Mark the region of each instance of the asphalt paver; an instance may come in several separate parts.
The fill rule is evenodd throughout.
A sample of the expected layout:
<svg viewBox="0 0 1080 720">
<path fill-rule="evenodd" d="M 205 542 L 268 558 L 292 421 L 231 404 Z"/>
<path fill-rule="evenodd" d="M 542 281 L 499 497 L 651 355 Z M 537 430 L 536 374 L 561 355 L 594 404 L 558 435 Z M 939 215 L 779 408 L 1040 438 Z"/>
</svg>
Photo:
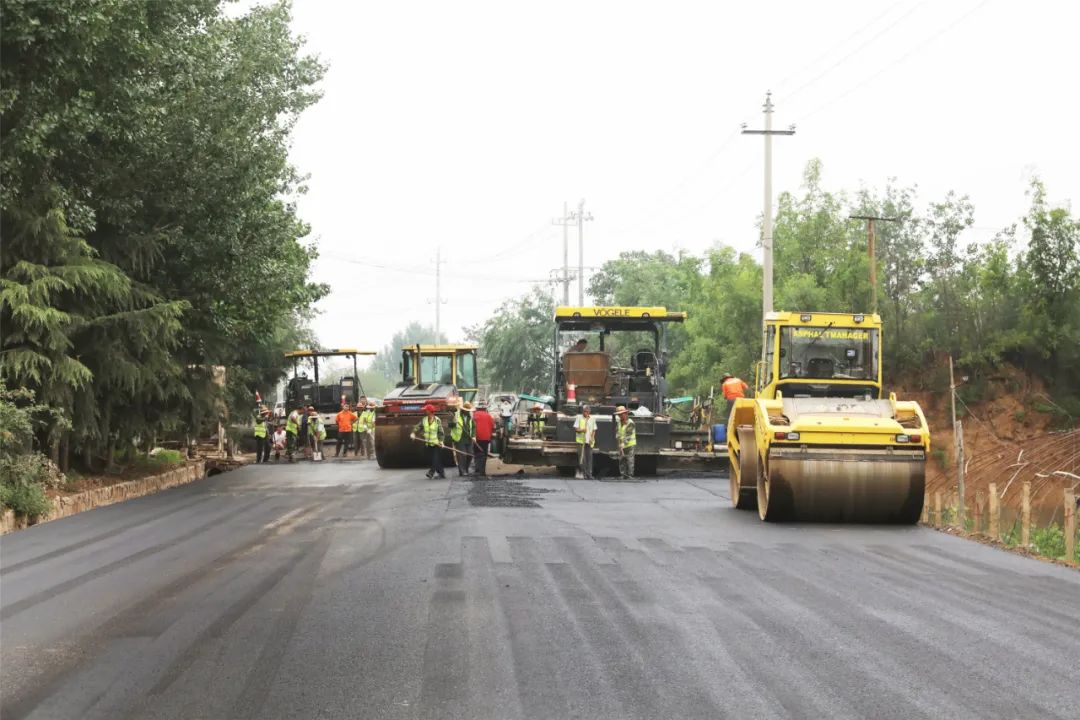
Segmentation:
<svg viewBox="0 0 1080 720">
<path fill-rule="evenodd" d="M 0 538 L 0 710 L 3 718 L 766 718 L 1076 718 L 1080 704 L 1080 573 L 919 527 L 762 524 L 754 514 L 730 509 L 726 478 L 696 476 L 635 483 L 610 483 L 527 475 L 427 480 L 422 470 L 380 470 L 372 462 L 331 461 L 252 466 L 160 493 L 37 526 Z"/>
</svg>

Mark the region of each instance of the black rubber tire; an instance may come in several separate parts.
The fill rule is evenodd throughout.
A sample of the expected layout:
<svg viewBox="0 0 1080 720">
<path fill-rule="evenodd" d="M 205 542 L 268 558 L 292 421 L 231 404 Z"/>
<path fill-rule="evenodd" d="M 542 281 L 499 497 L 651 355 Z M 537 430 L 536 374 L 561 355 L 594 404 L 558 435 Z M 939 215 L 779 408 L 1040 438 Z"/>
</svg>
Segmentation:
<svg viewBox="0 0 1080 720">
<path fill-rule="evenodd" d="M 771 482 L 768 473 L 768 465 L 766 459 L 759 457 L 757 479 L 757 505 L 760 518 L 767 522 L 783 522 L 791 520 L 794 515 L 794 503 L 791 488 L 781 482 Z"/>
<path fill-rule="evenodd" d="M 744 510 L 757 510 L 757 483 L 758 467 L 756 441 L 753 428 L 738 428 L 738 435 L 740 456 L 739 461 L 739 476 L 729 467 L 730 491 L 732 504 L 735 509 Z"/>
</svg>

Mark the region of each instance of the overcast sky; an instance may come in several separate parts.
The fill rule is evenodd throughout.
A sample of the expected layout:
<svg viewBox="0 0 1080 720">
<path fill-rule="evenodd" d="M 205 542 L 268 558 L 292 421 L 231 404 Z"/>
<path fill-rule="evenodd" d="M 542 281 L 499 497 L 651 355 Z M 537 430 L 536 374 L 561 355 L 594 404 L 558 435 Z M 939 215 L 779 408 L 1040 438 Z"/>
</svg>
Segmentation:
<svg viewBox="0 0 1080 720">
<path fill-rule="evenodd" d="M 585 266 L 596 266 L 625 250 L 683 249 L 699 254 L 717 242 L 753 252 L 762 205 L 763 140 L 737 134 L 742 121 L 759 128 L 765 91 L 773 90 L 776 127 L 797 124 L 797 135 L 774 142 L 774 190 L 797 190 L 807 160 L 821 158 L 827 188 L 856 190 L 860 185 L 881 187 L 890 177 L 918 186 L 924 202 L 953 189 L 970 195 L 977 211 L 971 238 L 981 239 L 1023 215 L 1030 174 L 1042 176 L 1054 203 L 1080 199 L 1076 31 L 1080 10 L 1073 2 L 987 0 L 726 3 L 708 2 L 417 2 L 294 0 L 294 26 L 329 66 L 320 103 L 305 113 L 296 129 L 292 160 L 311 180 L 298 206 L 320 248 L 313 276 L 333 288 L 313 325 L 323 345 L 378 349 L 411 320 L 435 324 L 435 251 L 444 257 L 442 327 L 452 340 L 463 340 L 463 328 L 483 321 L 503 299 L 526 292 L 562 264 L 561 228 L 551 224 L 566 202 L 586 201 Z M 571 264 L 577 257 L 576 228 L 571 234 Z"/>
</svg>

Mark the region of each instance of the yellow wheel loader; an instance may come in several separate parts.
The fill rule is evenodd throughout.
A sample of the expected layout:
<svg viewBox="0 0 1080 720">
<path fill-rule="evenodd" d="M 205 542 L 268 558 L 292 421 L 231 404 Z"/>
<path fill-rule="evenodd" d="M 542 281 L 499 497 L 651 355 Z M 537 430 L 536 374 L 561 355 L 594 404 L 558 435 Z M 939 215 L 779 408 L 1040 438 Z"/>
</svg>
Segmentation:
<svg viewBox="0 0 1080 720">
<path fill-rule="evenodd" d="M 926 459 L 930 450 L 930 435 L 923 412 L 917 403 L 897 401 L 894 393 L 883 398 L 881 318 L 875 314 L 771 312 L 765 318 L 763 358 L 757 367 L 754 398 L 737 398 L 729 416 L 728 435 L 732 503 L 737 509 L 757 509 L 763 521 L 788 521 L 916 523 L 920 516 L 924 499 Z"/>
</svg>

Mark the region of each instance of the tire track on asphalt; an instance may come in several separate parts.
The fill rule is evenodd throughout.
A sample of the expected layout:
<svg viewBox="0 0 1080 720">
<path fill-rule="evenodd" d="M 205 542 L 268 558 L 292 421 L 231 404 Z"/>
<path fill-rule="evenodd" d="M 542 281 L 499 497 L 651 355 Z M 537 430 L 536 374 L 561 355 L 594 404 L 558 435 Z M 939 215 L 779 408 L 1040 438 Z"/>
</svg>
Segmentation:
<svg viewBox="0 0 1080 720">
<path fill-rule="evenodd" d="M 895 619 L 906 618 L 908 622 L 919 622 L 956 636 L 981 636 L 985 643 L 997 646 L 1003 653 L 1016 654 L 1025 657 L 1024 672 L 1039 671 L 1044 683 L 1054 676 L 1068 687 L 1069 675 L 1047 659 L 1047 650 L 1058 656 L 1077 651 L 1077 636 L 1075 623 L 1061 628 L 1035 613 L 1025 611 L 1023 596 L 1011 600 L 1002 593 L 989 592 L 986 586 L 976 584 L 977 592 L 964 589 L 965 579 L 948 576 L 908 578 L 905 584 L 899 584 L 881 575 L 883 559 L 900 575 L 908 575 L 906 563 L 878 556 L 872 560 L 859 553 L 837 549 L 833 553 L 846 557 L 849 563 L 864 569 L 859 576 L 854 569 L 850 571 L 850 582 L 870 582 L 893 600 L 905 599 L 906 604 L 895 602 Z M 914 608 L 938 607 L 938 612 L 928 613 L 910 612 Z M 992 633 L 985 632 L 988 625 L 994 629 Z M 1018 621 L 1024 629 L 1017 632 Z"/>
<path fill-rule="evenodd" d="M 121 610 L 102 625 L 77 639 L 71 648 L 63 655 L 64 659 L 38 674 L 27 687 L 13 696 L 0 697 L 0 717 L 25 717 L 46 700 L 61 689 L 70 678 L 77 674 L 82 663 L 92 661 L 94 649 L 112 638 L 130 637 L 129 628 L 139 623 L 144 623 L 154 610 L 175 599 L 183 591 L 206 577 L 227 567 L 250 553 L 251 549 L 265 545 L 267 540 L 279 534 L 280 528 L 275 521 L 267 525 L 249 541 L 217 556 L 208 563 L 182 575 L 141 600 Z M 327 502 L 301 508 L 304 514 L 317 513 L 331 503 Z M 280 496 L 266 496 L 239 512 L 253 509 Z M 285 515 L 295 514 L 295 509 Z"/>
<path fill-rule="evenodd" d="M 723 564 L 717 554 L 703 547 L 675 548 L 656 538 L 639 538 L 638 542 L 648 552 L 628 547 L 619 538 L 606 536 L 593 538 L 618 564 L 604 567 L 619 568 L 632 574 L 645 588 L 667 588 L 668 592 L 657 601 L 666 614 L 659 617 L 656 622 L 668 622 L 681 630 L 681 641 L 692 659 L 688 664 L 701 683 L 712 687 L 729 717 L 773 717 L 784 713 L 784 706 L 770 691 L 762 691 L 760 673 L 751 673 L 745 662 L 737 662 L 738 651 L 734 646 L 744 637 L 727 625 L 719 626 L 712 619 L 723 612 L 715 595 L 705 584 L 704 579 L 723 576 L 735 586 L 740 583 L 730 576 L 739 572 Z"/>
<path fill-rule="evenodd" d="M 137 518 L 132 521 L 80 541 L 63 546 L 34 557 L 0 567 L 0 576 L 6 575 L 26 567 L 44 562 L 78 549 L 84 548 L 136 528 L 157 522 L 177 513 L 213 499 L 213 496 L 205 495 L 173 508 L 165 512 L 156 514 L 146 518 Z"/>
<path fill-rule="evenodd" d="M 234 518 L 239 514 L 250 512 L 269 499 L 264 498 L 238 512 L 228 509 L 216 515 L 210 520 L 201 524 L 181 535 L 145 548 L 130 555 L 123 557 L 14 602 L 0 610 L 0 621 L 6 620 L 38 604 L 46 601 L 114 571 L 193 539 L 208 529 L 221 523 L 222 519 L 230 515 Z"/>
<path fill-rule="evenodd" d="M 732 560 L 779 601 L 799 605 L 804 617 L 817 619 L 848 638 L 873 637 L 875 642 L 857 647 L 857 655 L 865 655 L 865 661 L 884 668 L 883 661 L 895 664 L 897 658 L 908 658 L 898 668 L 922 678 L 920 686 L 927 686 L 929 680 L 944 695 L 941 700 L 952 704 L 948 714 L 975 717 L 1027 717 L 1036 706 L 1040 717 L 1057 717 L 1051 710 L 1029 697 L 1022 701 L 1002 688 L 995 677 L 977 664 L 978 658 L 958 658 L 906 628 L 899 627 L 874 614 L 856 600 L 851 588 L 859 585 L 831 583 L 828 573 L 790 563 L 787 555 L 778 549 L 755 553 L 753 562 L 745 558 L 747 545 L 738 543 L 741 554 L 732 554 Z M 820 632 L 806 635 L 808 650 L 799 654 L 801 658 L 814 657 L 813 648 L 821 642 L 815 638 L 829 637 L 826 627 Z M 760 619 L 773 627 L 790 622 L 790 612 L 780 616 L 774 613 Z M 850 663 L 852 646 L 848 652 L 828 651 L 828 662 Z M 840 699 L 840 706 L 863 703 L 867 698 L 848 691 Z M 885 713 L 881 707 L 867 707 L 859 715 L 879 717 Z M 891 677 L 887 672 L 880 672 L 869 680 L 872 687 Z M 966 669 L 963 680 L 957 676 L 958 659 Z M 790 626 L 792 633 L 802 633 L 799 627 Z M 904 697 L 919 697 L 914 690 Z M 900 576 L 896 582 L 903 582 L 906 576 Z"/>
<path fill-rule="evenodd" d="M 284 607 L 272 629 L 268 641 L 263 647 L 239 695 L 232 704 L 228 717 L 240 720 L 259 717 L 278 673 L 286 650 L 296 631 L 298 624 L 315 588 L 315 583 L 324 558 L 331 544 L 330 534 L 324 531 L 319 538 L 308 545 L 302 552 L 295 571 L 295 577 L 289 579 L 293 586 L 290 591 Z"/>
<path fill-rule="evenodd" d="M 570 616 L 569 609 L 562 600 L 536 538 L 526 536 L 508 536 L 507 541 L 514 561 L 512 566 L 499 566 L 500 577 L 512 587 L 504 591 L 511 645 L 520 696 L 526 716 L 542 720 L 549 718 L 628 717 L 602 670 L 598 657 L 585 641 L 581 630 Z M 551 687 L 567 688 L 567 692 L 551 693 Z"/>
<path fill-rule="evenodd" d="M 561 594 L 580 624 L 586 641 L 597 651 L 606 670 L 620 678 L 612 684 L 631 717 L 721 718 L 725 716 L 724 711 L 711 695 L 662 663 L 652 663 L 652 657 L 660 657 L 677 644 L 666 628 L 639 619 L 615 586 L 602 574 L 588 553 L 573 540 L 565 539 L 556 543 L 568 564 L 548 566 Z M 648 603 L 652 596 L 641 589 L 632 578 L 623 575 L 623 590 Z"/>
</svg>

